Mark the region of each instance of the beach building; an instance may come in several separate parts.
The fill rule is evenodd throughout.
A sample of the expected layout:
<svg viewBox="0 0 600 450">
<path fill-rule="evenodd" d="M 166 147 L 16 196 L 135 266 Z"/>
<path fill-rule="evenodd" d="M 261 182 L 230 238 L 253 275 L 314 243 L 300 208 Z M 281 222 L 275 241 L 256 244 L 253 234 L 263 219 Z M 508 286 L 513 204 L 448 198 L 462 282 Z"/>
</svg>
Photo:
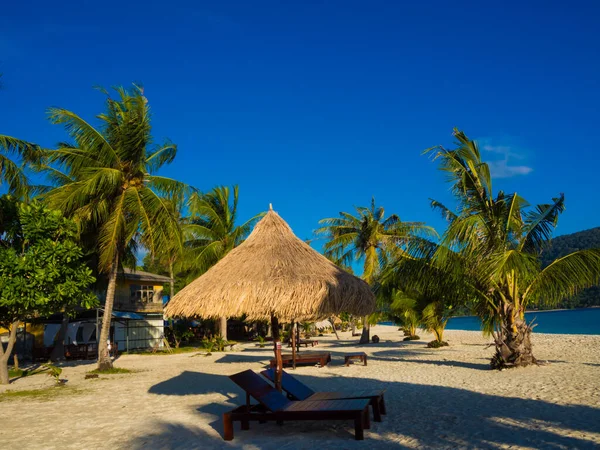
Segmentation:
<svg viewBox="0 0 600 450">
<path fill-rule="evenodd" d="M 118 276 L 113 311 L 113 317 L 110 336 L 111 343 L 116 344 L 119 351 L 159 347 L 163 346 L 164 326 L 163 305 L 167 299 L 163 294 L 164 285 L 170 281 L 169 277 L 143 271 L 125 268 Z M 106 291 L 97 291 L 101 304 L 98 309 L 78 311 L 75 317 L 70 318 L 65 339 L 65 352 L 68 357 L 81 358 L 95 358 L 97 353 L 97 339 L 102 321 L 103 307 Z M 31 356 L 37 359 L 46 359 L 53 347 L 61 326 L 62 314 L 57 314 L 47 318 L 40 318 L 20 326 L 15 351 L 20 357 L 26 359 Z M 0 328 L 0 342 L 6 345 L 8 337 L 7 330 Z"/>
<path fill-rule="evenodd" d="M 113 309 L 113 317 L 110 336 L 111 343 L 116 344 L 120 351 L 155 347 L 155 345 L 162 346 L 162 338 L 164 334 L 164 326 L 163 305 L 165 300 L 163 294 L 164 285 L 170 281 L 169 277 L 143 271 L 124 268 L 118 276 Z M 102 320 L 103 310 L 102 305 L 105 299 L 106 291 L 100 291 L 97 296 L 101 299 L 101 306 L 97 310 L 85 311 L 81 312 L 74 320 L 70 321 L 65 342 L 69 344 L 79 345 L 96 344 Z M 52 345 L 60 328 L 60 324 L 47 324 L 44 336 L 44 347 Z"/>
</svg>

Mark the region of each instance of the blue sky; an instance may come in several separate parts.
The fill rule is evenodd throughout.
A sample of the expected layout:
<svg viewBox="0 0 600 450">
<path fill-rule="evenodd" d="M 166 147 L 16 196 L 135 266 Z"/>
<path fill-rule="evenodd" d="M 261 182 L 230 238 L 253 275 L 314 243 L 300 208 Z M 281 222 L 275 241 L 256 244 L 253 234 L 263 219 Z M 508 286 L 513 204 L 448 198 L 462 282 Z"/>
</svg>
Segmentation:
<svg viewBox="0 0 600 450">
<path fill-rule="evenodd" d="M 372 195 L 390 213 L 398 213 L 403 220 L 423 220 L 442 231 L 445 223 L 428 207 L 430 197 L 452 204 L 444 177 L 421 151 L 436 144 L 452 145 L 452 128 L 457 126 L 479 141 L 497 176 L 493 188 L 516 191 L 533 203 L 545 202 L 564 191 L 568 208 L 561 219 L 557 235 L 600 225 L 599 169 L 600 39 L 598 2 L 378 2 L 331 1 L 275 2 L 34 1 L 5 3 L 0 16 L 0 72 L 4 72 L 0 103 L 0 132 L 51 146 L 65 137 L 62 130 L 46 121 L 46 108 L 53 105 L 70 109 L 90 120 L 103 109 L 103 96 L 91 86 L 129 85 L 132 81 L 143 81 L 153 112 L 154 135 L 158 142 L 168 137 L 179 146 L 178 160 L 163 172 L 206 191 L 217 184 L 240 184 L 240 217 L 244 220 L 272 204 L 302 239 L 311 237 L 319 219 L 369 203 Z"/>
</svg>

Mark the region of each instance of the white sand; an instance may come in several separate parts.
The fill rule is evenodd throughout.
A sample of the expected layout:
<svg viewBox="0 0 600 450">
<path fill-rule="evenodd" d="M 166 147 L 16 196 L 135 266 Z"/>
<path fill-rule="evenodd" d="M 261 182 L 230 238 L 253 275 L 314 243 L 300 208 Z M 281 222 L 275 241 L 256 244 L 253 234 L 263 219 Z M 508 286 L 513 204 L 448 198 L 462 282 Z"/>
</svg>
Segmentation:
<svg viewBox="0 0 600 450">
<path fill-rule="evenodd" d="M 354 441 L 352 424 L 341 422 L 290 422 L 283 425 L 251 423 L 251 431 L 241 431 L 236 422 L 234 442 L 222 441 L 221 413 L 245 402 L 245 396 L 226 376 L 249 368 L 259 371 L 272 354 L 269 349 L 260 349 L 249 344 L 241 351 L 193 357 L 189 354 L 162 356 L 121 356 L 115 365 L 140 371 L 132 374 L 104 376 L 97 380 L 84 380 L 85 372 L 94 368 L 94 364 L 81 363 L 65 366 L 63 374 L 69 381 L 64 394 L 48 399 L 1 400 L 0 449 L 90 449 L 103 448 L 146 449 L 196 449 L 229 448 L 253 449 L 366 448 L 595 448 L 600 447 L 600 336 L 550 335 L 534 334 L 535 356 L 550 361 L 550 365 L 499 372 L 488 370 L 488 359 L 493 351 L 479 332 L 447 331 L 446 338 L 452 346 L 441 349 L 427 349 L 424 344 L 432 337 L 422 334 L 423 340 L 404 343 L 395 327 L 377 326 L 372 333 L 381 336 L 381 342 L 360 348 L 369 354 L 369 365 L 343 366 L 342 353 L 359 350 L 345 332 L 340 343 L 326 336 L 315 350 L 331 350 L 333 361 L 327 368 L 301 367 L 293 373 L 316 390 L 386 388 L 387 414 L 381 424 L 373 422 L 363 441 Z M 7 389 L 14 390 L 38 388 L 51 382 L 47 376 L 38 375 L 17 380 Z"/>
</svg>

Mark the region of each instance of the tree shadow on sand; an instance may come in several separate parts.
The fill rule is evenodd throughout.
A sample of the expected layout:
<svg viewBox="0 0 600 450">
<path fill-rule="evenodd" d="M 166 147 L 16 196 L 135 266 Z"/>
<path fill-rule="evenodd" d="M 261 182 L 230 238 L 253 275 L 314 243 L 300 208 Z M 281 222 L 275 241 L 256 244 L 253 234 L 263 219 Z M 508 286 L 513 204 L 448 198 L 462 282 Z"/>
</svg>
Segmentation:
<svg viewBox="0 0 600 450">
<path fill-rule="evenodd" d="M 170 450 L 205 449 L 236 448 L 229 445 L 219 437 L 210 434 L 198 427 L 192 427 L 181 424 L 158 422 L 153 427 L 154 432 L 137 437 L 129 441 L 125 447 L 131 450 L 159 449 Z"/>
<path fill-rule="evenodd" d="M 400 356 L 391 356 L 387 357 L 383 356 L 379 356 L 379 352 L 370 357 L 374 360 L 398 362 L 403 362 L 421 364 L 425 364 L 441 366 L 456 367 L 487 371 L 491 370 L 490 366 L 489 359 L 482 359 L 486 362 L 481 363 L 451 360 L 446 359 L 442 360 L 413 359 Z"/>
<path fill-rule="evenodd" d="M 508 446 L 555 449 L 564 448 L 597 448 L 597 444 L 589 440 L 592 434 L 598 439 L 598 424 L 600 420 L 600 409 L 581 405 L 559 405 L 539 400 L 505 397 L 478 393 L 463 389 L 398 382 L 387 382 L 375 379 L 346 377 L 342 375 L 319 377 L 295 373 L 296 377 L 316 391 L 347 389 L 386 389 L 386 402 L 388 414 L 381 423 L 374 423 L 372 429 L 365 433 L 365 441 L 360 445 L 352 440 L 352 425 L 340 422 L 309 423 L 289 422 L 282 427 L 271 424 L 252 424 L 252 431 L 240 432 L 236 423 L 236 443 L 250 445 L 268 435 L 269 442 L 284 447 L 295 435 L 302 436 L 302 445 L 321 446 L 324 440 L 339 439 L 339 446 L 362 448 L 372 445 L 378 448 L 399 448 L 399 444 L 393 441 L 401 438 L 427 448 L 467 447 L 472 448 L 494 448 Z M 246 402 L 245 395 L 227 376 L 192 372 L 185 373 L 151 387 L 148 392 L 163 395 L 179 395 L 223 393 L 222 401 L 201 405 L 196 410 L 211 428 L 222 434 L 222 413 Z M 188 441 L 189 448 L 194 448 L 198 438 L 192 433 Z M 171 432 L 171 425 L 166 424 L 167 435 Z"/>
</svg>

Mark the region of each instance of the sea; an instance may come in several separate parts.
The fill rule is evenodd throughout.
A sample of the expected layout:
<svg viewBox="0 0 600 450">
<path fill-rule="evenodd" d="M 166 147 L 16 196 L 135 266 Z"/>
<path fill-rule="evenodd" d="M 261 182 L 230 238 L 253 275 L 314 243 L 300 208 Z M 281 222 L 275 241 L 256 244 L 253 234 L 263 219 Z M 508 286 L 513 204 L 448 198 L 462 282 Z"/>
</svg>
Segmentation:
<svg viewBox="0 0 600 450">
<path fill-rule="evenodd" d="M 525 313 L 526 321 L 537 324 L 533 331 L 538 333 L 559 334 L 575 334 L 600 335 L 600 308 L 583 308 L 579 309 L 542 311 L 533 311 Z M 446 329 L 453 330 L 458 330 L 477 331 L 481 330 L 481 323 L 478 317 L 472 316 L 465 316 L 463 317 L 454 317 L 449 320 Z M 392 325 L 392 322 L 383 322 L 380 324 Z"/>
</svg>

